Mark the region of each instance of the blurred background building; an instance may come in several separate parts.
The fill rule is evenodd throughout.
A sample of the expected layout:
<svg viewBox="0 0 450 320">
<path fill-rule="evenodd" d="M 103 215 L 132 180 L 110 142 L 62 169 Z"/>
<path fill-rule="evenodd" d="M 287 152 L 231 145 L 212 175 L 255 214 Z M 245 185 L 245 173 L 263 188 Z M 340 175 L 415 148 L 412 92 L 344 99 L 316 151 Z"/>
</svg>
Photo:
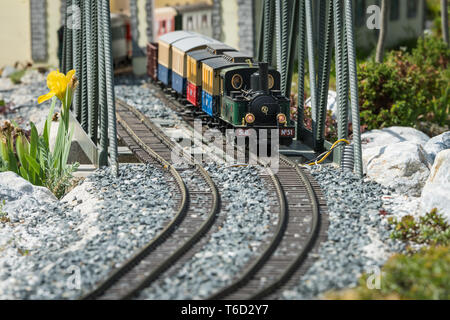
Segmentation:
<svg viewBox="0 0 450 320">
<path fill-rule="evenodd" d="M 246 53 L 255 55 L 260 32 L 261 11 L 263 0 L 111 0 L 111 12 L 129 17 L 132 38 L 136 48 L 144 49 L 149 41 L 155 41 L 164 33 L 179 29 L 196 31 L 220 40 Z M 0 68 L 18 63 L 35 63 L 58 66 L 58 30 L 64 21 L 63 16 L 66 0 L 0 0 L 0 42 L 2 46 L 0 53 Z M 419 36 L 424 32 L 425 0 L 391 0 L 389 28 L 386 43 L 388 47 Z M 366 22 L 370 15 L 366 13 L 367 7 L 373 4 L 379 5 L 380 0 L 354 0 L 355 7 L 356 42 L 359 50 L 369 50 L 375 46 L 379 30 L 367 28 Z"/>
</svg>

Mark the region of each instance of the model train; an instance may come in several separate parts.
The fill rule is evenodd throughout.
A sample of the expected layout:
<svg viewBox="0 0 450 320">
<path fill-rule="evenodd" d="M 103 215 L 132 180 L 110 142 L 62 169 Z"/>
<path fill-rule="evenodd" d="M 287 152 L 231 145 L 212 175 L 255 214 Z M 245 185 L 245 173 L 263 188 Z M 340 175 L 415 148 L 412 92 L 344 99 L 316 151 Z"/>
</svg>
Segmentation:
<svg viewBox="0 0 450 320">
<path fill-rule="evenodd" d="M 290 101 L 280 92 L 280 75 L 278 71 L 269 68 L 267 63 L 257 62 L 251 57 L 242 53 L 231 47 L 208 37 L 187 31 L 176 31 L 160 36 L 158 43 L 147 44 L 148 76 L 163 87 L 172 89 L 180 98 L 185 98 L 192 107 L 200 110 L 212 120 L 219 123 L 225 128 L 234 128 L 237 136 L 246 136 L 251 134 L 250 129 L 279 129 L 280 144 L 289 145 L 295 135 L 295 128 L 290 118 Z"/>
</svg>

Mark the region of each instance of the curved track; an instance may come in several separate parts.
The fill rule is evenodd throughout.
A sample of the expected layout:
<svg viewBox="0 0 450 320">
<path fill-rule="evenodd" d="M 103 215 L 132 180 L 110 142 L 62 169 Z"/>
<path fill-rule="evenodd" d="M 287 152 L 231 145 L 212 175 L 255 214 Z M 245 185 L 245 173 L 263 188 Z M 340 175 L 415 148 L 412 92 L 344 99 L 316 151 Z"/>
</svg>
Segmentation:
<svg viewBox="0 0 450 320">
<path fill-rule="evenodd" d="M 122 299 L 131 296 L 145 286 L 161 273 L 178 260 L 214 223 L 219 207 L 219 196 L 216 187 L 206 171 L 201 166 L 191 163 L 190 174 L 194 174 L 197 178 L 186 185 L 181 177 L 185 169 L 176 169 L 170 163 L 173 146 L 161 132 L 150 123 L 142 123 L 139 112 L 120 102 L 117 105 L 117 117 L 119 124 L 118 132 L 122 139 L 128 144 L 138 157 L 145 162 L 157 162 L 170 172 L 177 182 L 182 198 L 179 209 L 174 218 L 158 236 L 139 252 L 117 269 L 102 283 L 94 290 L 85 296 L 84 299 Z M 198 216 L 197 212 L 203 208 L 208 208 L 208 212 L 202 216 Z"/>
<path fill-rule="evenodd" d="M 161 130 L 136 109 L 118 100 L 117 104 L 118 132 L 122 139 L 143 162 L 156 161 L 169 170 L 176 178 L 177 182 L 181 179 L 180 189 L 186 188 L 186 199 L 179 212 L 157 239 L 153 240 L 150 244 L 116 271 L 95 290 L 84 298 L 91 299 L 124 299 L 136 297 L 146 287 L 164 274 L 173 274 L 179 266 L 197 253 L 215 230 L 212 225 L 221 226 L 224 221 L 224 216 L 217 218 L 219 210 L 219 192 L 209 176 L 199 163 L 195 164 L 189 155 L 183 155 L 191 164 L 197 178 L 203 180 L 204 184 L 190 182 L 185 185 L 182 180 L 183 171 L 188 169 L 175 168 L 169 164 L 172 153 L 177 147 Z M 293 274 L 297 278 L 304 273 L 305 261 L 313 246 L 317 247 L 317 238 L 321 232 L 321 218 L 320 211 L 324 208 L 323 197 L 318 186 L 309 175 L 294 162 L 280 155 L 280 164 L 276 174 L 269 168 L 264 168 L 266 175 L 261 176 L 271 194 L 276 194 L 277 204 L 271 204 L 271 212 L 278 215 L 278 222 L 273 231 L 273 236 L 265 241 L 258 251 L 259 256 L 251 260 L 229 285 L 209 297 L 211 299 L 260 299 L 275 294 L 278 290 L 292 285 Z M 163 101 L 179 111 L 179 103 L 169 97 L 165 97 Z M 207 206 L 209 211 L 207 215 L 200 218 L 197 213 Z M 161 99 L 162 91 L 157 95 Z"/>
<path fill-rule="evenodd" d="M 326 216 L 321 214 L 326 211 L 326 202 L 319 186 L 309 173 L 299 167 L 295 162 L 284 156 L 280 155 L 279 168 L 276 175 L 271 174 L 271 179 L 280 200 L 281 211 L 279 215 L 280 219 L 275 235 L 266 245 L 264 250 L 257 259 L 248 264 L 241 274 L 229 285 L 209 297 L 209 299 L 259 299 L 270 296 L 275 297 L 278 292 L 296 285 L 296 281 L 303 275 L 314 260 L 313 253 L 309 258 L 308 255 L 318 250 L 320 242 L 326 237 L 327 221 Z M 180 113 L 184 109 L 181 101 L 170 95 L 170 90 L 164 91 L 157 86 L 150 83 L 149 85 L 155 92 L 157 97 L 174 110 Z M 185 112 L 181 114 L 185 120 L 192 125 L 194 118 L 190 112 Z"/>
</svg>

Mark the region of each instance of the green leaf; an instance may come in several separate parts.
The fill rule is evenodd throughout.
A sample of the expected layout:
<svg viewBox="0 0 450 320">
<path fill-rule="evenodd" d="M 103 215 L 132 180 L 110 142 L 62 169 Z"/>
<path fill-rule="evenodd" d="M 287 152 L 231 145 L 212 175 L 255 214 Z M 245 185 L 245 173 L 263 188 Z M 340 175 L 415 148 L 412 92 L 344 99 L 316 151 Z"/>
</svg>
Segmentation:
<svg viewBox="0 0 450 320">
<path fill-rule="evenodd" d="M 31 128 L 30 149 L 29 153 L 32 158 L 36 158 L 38 147 L 39 137 L 37 129 L 34 124 L 35 123 L 30 122 Z"/>
<path fill-rule="evenodd" d="M 9 170 L 14 172 L 18 174 L 19 174 L 19 171 L 17 161 L 15 156 L 12 150 L 8 150 L 9 152 L 9 157 L 8 166 Z"/>
<path fill-rule="evenodd" d="M 49 141 L 51 129 L 52 121 L 53 116 L 56 103 L 56 97 L 53 97 L 51 106 L 45 123 L 43 135 L 44 141 L 47 147 L 49 147 Z"/>
<path fill-rule="evenodd" d="M 28 173 L 24 167 L 22 165 L 20 168 L 20 175 L 25 179 L 29 181 L 33 184 L 34 184 L 33 181 L 30 181 Z"/>
<path fill-rule="evenodd" d="M 22 137 L 24 136 L 19 135 L 16 140 L 16 150 L 19 161 L 21 165 L 22 166 L 26 168 L 26 161 L 25 157 L 26 151 L 24 147 L 24 143 L 23 140 L 27 138 Z"/>
<path fill-rule="evenodd" d="M 71 144 L 74 132 L 74 126 L 72 126 L 68 135 L 66 135 L 66 139 L 62 156 L 62 161 L 61 166 L 64 168 L 67 164 L 67 162 L 71 147 Z"/>
<path fill-rule="evenodd" d="M 25 157 L 27 160 L 29 164 L 31 169 L 38 175 L 40 175 L 41 171 L 41 168 L 38 162 L 33 158 L 29 155 L 26 155 Z"/>
</svg>

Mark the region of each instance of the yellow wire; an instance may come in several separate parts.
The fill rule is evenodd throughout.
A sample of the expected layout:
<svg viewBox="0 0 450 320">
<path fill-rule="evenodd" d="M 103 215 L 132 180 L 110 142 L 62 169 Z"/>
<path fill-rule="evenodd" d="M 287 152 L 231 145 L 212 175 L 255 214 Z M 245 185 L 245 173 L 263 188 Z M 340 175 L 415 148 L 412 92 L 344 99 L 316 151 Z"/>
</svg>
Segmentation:
<svg viewBox="0 0 450 320">
<path fill-rule="evenodd" d="M 319 164 L 323 162 L 331 153 L 336 146 L 341 143 L 345 142 L 346 144 L 350 144 L 350 142 L 348 140 L 344 139 L 340 139 L 333 143 L 333 144 L 328 152 L 319 160 L 313 161 L 315 162 L 307 163 L 307 165 L 311 166 Z"/>
</svg>

